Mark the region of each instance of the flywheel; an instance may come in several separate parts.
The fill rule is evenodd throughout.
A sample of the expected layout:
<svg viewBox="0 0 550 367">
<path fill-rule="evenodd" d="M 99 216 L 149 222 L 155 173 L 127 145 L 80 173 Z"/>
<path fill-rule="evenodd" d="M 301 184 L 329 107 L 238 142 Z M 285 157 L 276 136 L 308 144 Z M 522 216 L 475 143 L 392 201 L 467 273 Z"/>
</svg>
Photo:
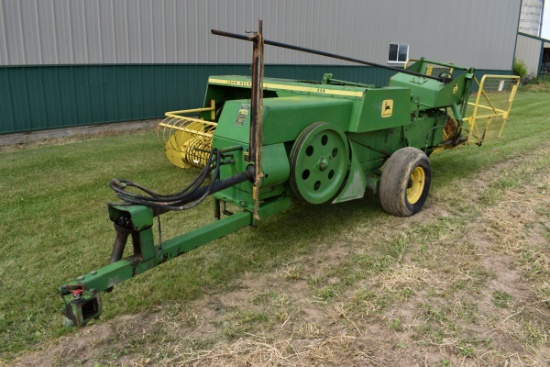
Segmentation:
<svg viewBox="0 0 550 367">
<path fill-rule="evenodd" d="M 295 194 L 300 198 L 310 203 L 321 204 L 330 200 L 337 194 L 345 179 L 348 170 L 349 160 L 349 150 L 348 139 L 340 127 L 332 123 L 316 122 L 303 130 L 293 145 L 290 156 L 291 171 L 290 176 L 290 184 Z"/>
</svg>

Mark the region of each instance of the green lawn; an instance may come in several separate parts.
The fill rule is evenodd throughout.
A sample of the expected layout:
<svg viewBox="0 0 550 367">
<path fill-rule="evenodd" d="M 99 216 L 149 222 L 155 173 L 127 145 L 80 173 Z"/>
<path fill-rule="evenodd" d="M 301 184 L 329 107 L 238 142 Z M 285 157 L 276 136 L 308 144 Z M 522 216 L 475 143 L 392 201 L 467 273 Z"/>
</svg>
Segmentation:
<svg viewBox="0 0 550 367">
<path fill-rule="evenodd" d="M 62 335 L 76 332 L 62 326 L 61 310 L 62 302 L 56 291 L 59 286 L 74 277 L 105 265 L 108 261 L 114 237 L 114 230 L 106 212 L 107 202 L 117 200 L 107 185 L 113 177 L 128 178 L 164 192 L 174 192 L 192 178 L 196 171 L 182 170 L 171 165 L 164 157 L 162 145 L 154 132 L 140 132 L 132 134 L 114 135 L 29 146 L 1 148 L 0 153 L 0 188 L 2 192 L 0 203 L 0 360 L 6 360 Z M 231 286 L 232 280 L 250 272 L 267 272 L 301 257 L 315 254 L 318 244 L 356 230 L 364 222 L 376 223 L 391 220 L 381 209 L 376 199 L 369 194 L 366 199 L 334 206 L 326 205 L 314 207 L 297 203 L 284 213 L 268 219 L 256 229 L 246 229 L 188 254 L 118 286 L 115 291 L 103 297 L 104 311 L 99 323 L 119 315 L 148 311 L 165 302 L 198 299 L 208 290 L 222 291 Z M 489 142 L 480 148 L 472 145 L 432 156 L 432 200 L 445 197 L 458 189 L 454 184 L 468 177 L 483 177 L 482 172 L 507 160 L 514 159 L 550 145 L 550 92 L 543 90 L 518 92 L 511 118 L 501 140 L 497 142 Z M 163 237 L 168 238 L 211 221 L 212 209 L 208 201 L 197 208 L 183 213 L 170 213 L 163 217 Z M 548 156 L 533 161 L 533 166 L 517 167 L 493 183 L 482 199 L 489 203 L 497 201 L 502 191 L 528 180 L 550 164 Z M 383 272 L 386 266 L 374 256 L 355 259 Z M 442 222 L 440 227 L 425 227 L 426 237 L 439 233 L 455 224 Z M 334 296 L 334 288 L 319 285 L 317 296 L 327 300 Z M 495 304 L 506 305 L 511 295 L 494 293 Z M 404 249 L 398 243 L 389 255 L 392 260 L 399 259 Z M 400 331 L 400 319 L 390 321 L 390 328 Z M 346 278 L 350 283 L 358 279 Z"/>
</svg>

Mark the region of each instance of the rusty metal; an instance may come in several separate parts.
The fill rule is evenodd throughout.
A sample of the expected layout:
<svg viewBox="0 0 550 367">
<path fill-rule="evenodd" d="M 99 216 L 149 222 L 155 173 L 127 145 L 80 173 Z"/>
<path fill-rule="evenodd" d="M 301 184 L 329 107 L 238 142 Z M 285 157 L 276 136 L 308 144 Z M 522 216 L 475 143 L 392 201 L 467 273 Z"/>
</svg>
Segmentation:
<svg viewBox="0 0 550 367">
<path fill-rule="evenodd" d="M 113 246 L 113 248 L 109 263 L 114 263 L 122 258 L 129 235 L 132 233 L 132 229 L 125 228 L 120 226 L 115 223 L 114 226 L 116 234 L 115 240 Z"/>
<path fill-rule="evenodd" d="M 263 51 L 264 41 L 262 30 L 262 20 L 258 20 L 258 30 L 250 39 L 253 43 L 252 83 L 251 88 L 251 109 L 250 132 L 250 141 L 249 156 L 254 162 L 256 167 L 255 172 L 253 192 L 253 199 L 255 202 L 255 219 L 259 220 L 258 210 L 259 206 L 259 188 L 263 177 L 262 168 L 262 149 L 261 151 L 263 137 L 262 116 L 263 92 L 264 60 L 264 55 Z"/>
<path fill-rule="evenodd" d="M 445 141 L 450 141 L 454 140 L 457 135 L 459 125 L 458 123 L 452 116 L 448 115 L 444 127 L 444 133 L 443 137 Z"/>
<path fill-rule="evenodd" d="M 249 157 L 258 165 L 257 153 L 261 146 L 261 131 L 263 84 L 263 46 L 262 21 L 259 19 L 259 29 L 254 35 L 249 38 L 253 43 L 252 81 L 251 90 L 251 104 L 250 135 L 250 140 Z"/>
</svg>

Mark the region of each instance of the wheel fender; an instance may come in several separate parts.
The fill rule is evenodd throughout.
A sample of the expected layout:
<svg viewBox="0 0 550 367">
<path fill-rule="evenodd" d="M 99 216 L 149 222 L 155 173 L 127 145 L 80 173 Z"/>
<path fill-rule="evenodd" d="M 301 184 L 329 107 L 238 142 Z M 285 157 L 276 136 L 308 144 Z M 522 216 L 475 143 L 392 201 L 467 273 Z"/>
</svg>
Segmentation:
<svg viewBox="0 0 550 367">
<path fill-rule="evenodd" d="M 351 163 L 348 177 L 344 186 L 344 187 L 338 196 L 333 200 L 333 204 L 339 203 L 356 199 L 359 199 L 364 197 L 367 185 L 367 181 L 365 175 L 357 157 L 352 144 L 350 144 L 351 158 Z"/>
<path fill-rule="evenodd" d="M 264 145 L 262 148 L 262 168 L 264 176 L 261 183 L 261 187 L 264 188 L 270 187 L 284 183 L 288 180 L 290 173 L 290 165 L 283 142 L 278 144 Z"/>
</svg>

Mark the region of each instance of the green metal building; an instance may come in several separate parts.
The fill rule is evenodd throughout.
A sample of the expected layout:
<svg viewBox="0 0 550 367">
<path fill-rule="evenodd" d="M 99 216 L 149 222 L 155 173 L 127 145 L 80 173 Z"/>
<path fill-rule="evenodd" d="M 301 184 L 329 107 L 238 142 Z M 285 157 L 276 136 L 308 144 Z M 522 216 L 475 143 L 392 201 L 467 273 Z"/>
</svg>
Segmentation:
<svg viewBox="0 0 550 367">
<path fill-rule="evenodd" d="M 202 103 L 208 76 L 218 74 L 250 74 L 251 48 L 247 43 L 213 36 L 209 33 L 212 28 L 238 33 L 254 29 L 258 18 L 263 18 L 265 38 L 379 63 L 401 67 L 407 58 L 413 59 L 422 57 L 474 67 L 480 72 L 511 73 L 520 12 L 521 0 L 404 1 L 394 0 L 299 0 L 154 0 L 0 0 L 0 134 L 155 118 L 161 118 L 166 111 L 196 107 Z M 267 47 L 266 52 L 266 76 L 319 81 L 324 73 L 331 72 L 335 78 L 384 85 L 392 73 L 386 70 L 350 64 L 316 56 Z"/>
</svg>

